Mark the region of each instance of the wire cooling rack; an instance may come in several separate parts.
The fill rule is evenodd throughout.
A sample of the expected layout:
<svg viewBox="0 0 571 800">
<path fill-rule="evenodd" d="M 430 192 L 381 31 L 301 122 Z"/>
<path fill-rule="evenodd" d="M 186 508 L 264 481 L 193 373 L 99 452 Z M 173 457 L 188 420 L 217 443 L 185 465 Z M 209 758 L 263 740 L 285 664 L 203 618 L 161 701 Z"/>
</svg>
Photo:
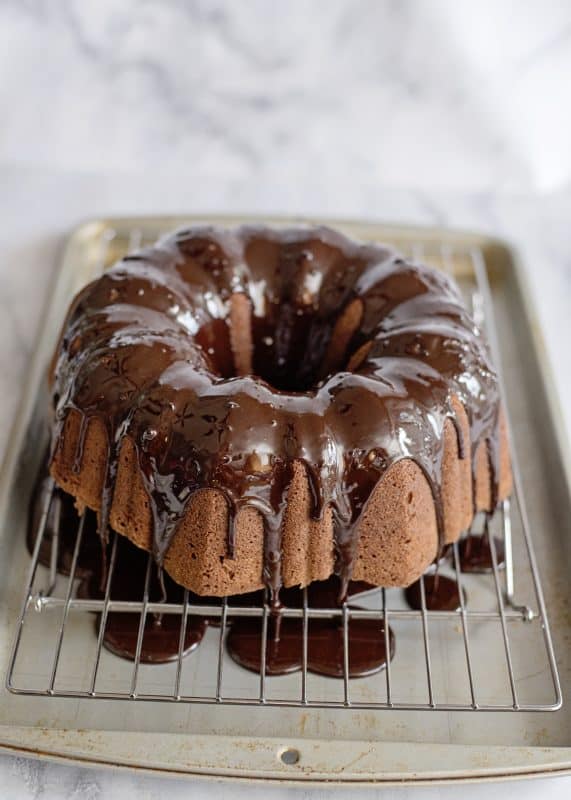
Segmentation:
<svg viewBox="0 0 571 800">
<path fill-rule="evenodd" d="M 46 478 L 41 499 L 41 513 L 29 576 L 7 674 L 6 687 L 14 694 L 121 700 L 329 708 L 464 711 L 555 711 L 562 706 L 561 689 L 524 501 L 516 450 L 512 443 L 514 490 L 512 499 L 504 501 L 493 516 L 478 514 L 469 533 L 487 538 L 492 562 L 488 573 L 468 574 L 462 571 L 461 542 L 453 544 L 448 559 L 438 566 L 439 574 L 453 578 L 458 583 L 460 600 L 457 611 L 430 610 L 424 576 L 420 581 L 420 609 L 408 608 L 400 590 L 376 589 L 350 599 L 338 608 L 313 607 L 305 589 L 301 607 L 283 607 L 282 619 L 300 619 L 301 669 L 291 676 L 266 675 L 266 656 L 271 640 L 271 611 L 267 602 L 241 606 L 239 598 L 210 605 L 194 603 L 186 590 L 180 603 L 151 602 L 149 592 L 152 558 L 148 557 L 145 583 L 140 600 L 114 600 L 111 588 L 118 557 L 117 537 L 112 533 L 106 592 L 98 601 L 77 596 L 77 570 L 84 539 L 85 515 L 74 529 L 75 543 L 68 577 L 57 574 L 59 532 L 52 533 L 50 567 L 40 566 L 39 557 L 55 492 L 53 481 Z M 462 249 L 420 242 L 409 247 L 409 254 L 456 275 L 478 325 L 485 327 L 499 367 L 499 353 L 484 255 L 478 248 Z M 389 629 L 396 635 L 396 652 L 381 673 L 358 679 L 350 678 L 350 628 L 355 620 L 377 620 L 386 651 L 390 652 Z M 342 678 L 315 676 L 308 669 L 308 641 L 312 622 L 326 618 L 336 619 L 342 631 Z M 147 619 L 153 614 L 176 615 L 179 621 L 177 658 L 170 665 L 151 665 L 141 662 Z M 224 643 L 234 618 L 258 618 L 261 630 L 260 675 L 250 673 L 232 663 Z M 106 651 L 104 644 L 105 627 L 113 613 L 127 613 L 139 616 L 134 661 L 128 662 Z M 122 238 L 117 231 L 107 228 L 101 238 L 99 270 L 126 251 L 146 242 L 138 228 Z M 191 616 L 207 616 L 217 622 L 195 653 L 184 656 L 187 627 Z M 37 637 L 42 637 L 42 658 L 38 657 Z M 533 651 L 534 672 L 526 668 Z"/>
</svg>

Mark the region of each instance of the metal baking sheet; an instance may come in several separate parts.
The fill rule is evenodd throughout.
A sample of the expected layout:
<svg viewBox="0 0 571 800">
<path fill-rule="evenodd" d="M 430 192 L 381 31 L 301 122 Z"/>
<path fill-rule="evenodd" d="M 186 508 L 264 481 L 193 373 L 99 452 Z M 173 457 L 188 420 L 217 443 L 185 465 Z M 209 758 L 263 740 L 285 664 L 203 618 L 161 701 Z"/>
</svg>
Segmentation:
<svg viewBox="0 0 571 800">
<path fill-rule="evenodd" d="M 349 709 L 241 708 L 16 696 L 0 691 L 0 747 L 45 757 L 174 773 L 304 782 L 400 783 L 463 780 L 560 773 L 571 770 L 571 718 L 568 708 L 550 713 L 356 711 Z M 513 249 L 505 243 L 473 234 L 430 229 L 318 220 L 337 227 L 358 238 L 388 241 L 409 252 L 414 247 L 448 249 L 451 254 L 475 248 L 482 254 L 491 287 L 507 400 L 521 471 L 532 535 L 554 639 L 564 697 L 568 694 L 569 611 L 568 562 L 571 475 L 557 404 L 532 303 Z M 40 389 L 66 307 L 74 292 L 127 249 L 173 228 L 205 219 L 180 217 L 100 220 L 81 225 L 69 238 L 49 304 L 0 476 L 0 669 L 4 675 L 30 559 L 24 544 L 27 503 L 41 454 L 38 444 L 44 419 Z M 531 648 L 525 675 L 532 684 L 546 667 L 539 664 Z M 209 217 L 208 221 L 233 224 L 246 219 Z M 71 649 L 66 657 L 80 665 L 81 657 Z M 266 219 L 262 222 L 291 223 L 300 220 Z M 461 273 L 462 260 L 453 265 Z"/>
</svg>

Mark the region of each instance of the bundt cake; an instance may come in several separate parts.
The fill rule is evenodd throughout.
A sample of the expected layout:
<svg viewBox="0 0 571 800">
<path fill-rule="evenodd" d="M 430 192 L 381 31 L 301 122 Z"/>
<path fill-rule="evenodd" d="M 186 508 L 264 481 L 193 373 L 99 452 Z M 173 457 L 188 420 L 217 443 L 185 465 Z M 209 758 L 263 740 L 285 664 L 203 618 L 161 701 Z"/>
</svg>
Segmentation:
<svg viewBox="0 0 571 800">
<path fill-rule="evenodd" d="M 99 536 L 106 542 L 109 526 L 155 556 L 156 563 L 178 583 L 198 594 L 228 596 L 268 587 L 276 603 L 280 587 L 303 586 L 337 573 L 345 590 L 350 579 L 385 587 L 410 585 L 469 526 L 476 510 L 492 510 L 511 490 L 510 460 L 496 377 L 485 340 L 464 306 L 458 289 L 447 275 L 402 257 L 383 245 L 358 243 L 326 227 L 281 229 L 253 225 L 230 229 L 200 226 L 179 231 L 127 256 L 77 294 L 67 316 L 52 367 L 54 418 L 50 471 L 57 484 L 74 497 L 78 507 L 97 511 Z"/>
</svg>

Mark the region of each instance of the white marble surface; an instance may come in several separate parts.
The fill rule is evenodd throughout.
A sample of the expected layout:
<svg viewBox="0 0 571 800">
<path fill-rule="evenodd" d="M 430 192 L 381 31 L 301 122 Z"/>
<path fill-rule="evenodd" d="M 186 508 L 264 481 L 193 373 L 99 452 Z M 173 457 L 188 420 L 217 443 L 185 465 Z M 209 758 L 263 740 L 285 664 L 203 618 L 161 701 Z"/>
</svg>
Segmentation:
<svg viewBox="0 0 571 800">
<path fill-rule="evenodd" d="M 571 786 L 571 778 L 533 780 L 495 784 L 408 788 L 402 787 L 376 790 L 362 788 L 346 790 L 339 788 L 311 789 L 268 786 L 238 785 L 234 782 L 185 781 L 139 776 L 107 770 L 65 769 L 49 763 L 13 758 L 3 764 L 2 775 L 2 797 L 11 800 L 23 798 L 31 800 L 125 800 L 132 798 L 139 800 L 201 800 L 209 796 L 218 800 L 438 800 L 457 800 L 460 794 L 463 800 L 480 800 L 486 796 L 493 800 L 567 800 Z"/>
<path fill-rule="evenodd" d="M 571 176 L 569 81 L 571 66 L 571 5 L 565 0 L 429 0 L 314 0 L 219 2 L 212 0 L 0 0 L 0 155 L 14 162 L 71 168 L 180 170 L 182 165 L 206 182 L 212 174 L 259 181 L 285 177 L 363 181 L 426 188 L 533 190 L 553 188 Z"/>
<path fill-rule="evenodd" d="M 313 0 L 221 2 L 194 0 L 0 0 L 0 421 L 0 459 L 4 450 L 48 287 L 65 232 L 81 218 L 118 213 L 248 211 L 359 217 L 475 228 L 513 239 L 523 253 L 550 359 L 558 364 L 557 383 L 569 434 L 571 430 L 571 229 L 571 114 L 568 94 L 571 74 L 571 5 L 565 0 L 400 0 Z M 0 757 L 0 797 L 22 799 L 53 798 L 201 797 L 210 791 L 222 797 L 326 797 L 331 793 L 176 781 L 61 766 L 5 756 Z M 493 797 L 569 797 L 571 778 L 494 786 Z M 362 792 L 363 797 L 455 798 L 456 787 Z M 481 787 L 464 787 L 466 799 L 483 795 Z"/>
</svg>

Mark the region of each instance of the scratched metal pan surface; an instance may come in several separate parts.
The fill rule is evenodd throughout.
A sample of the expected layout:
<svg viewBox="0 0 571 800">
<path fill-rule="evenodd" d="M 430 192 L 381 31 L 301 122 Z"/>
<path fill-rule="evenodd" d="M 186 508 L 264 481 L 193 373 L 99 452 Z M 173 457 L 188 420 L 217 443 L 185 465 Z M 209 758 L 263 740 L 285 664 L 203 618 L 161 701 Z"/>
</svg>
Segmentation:
<svg viewBox="0 0 571 800">
<path fill-rule="evenodd" d="M 304 220 L 332 224 L 357 238 L 389 242 L 411 254 L 453 271 L 464 289 L 471 286 L 475 255 L 489 282 L 507 404 L 530 529 L 560 676 L 563 702 L 559 710 L 482 711 L 506 688 L 499 661 L 502 654 L 501 627 L 490 633 L 482 616 L 482 630 L 472 630 L 472 646 L 485 656 L 476 664 L 471 709 L 459 620 L 430 621 L 432 670 L 431 710 L 418 710 L 419 700 L 427 690 L 415 671 L 423 663 L 422 630 L 416 623 L 407 631 L 397 631 L 397 651 L 392 666 L 394 698 L 400 689 L 409 693 L 410 708 L 319 707 L 299 704 L 222 704 L 100 699 L 91 697 L 14 694 L 3 688 L 0 691 L 0 748 L 60 760 L 152 771 L 158 773 L 305 783 L 336 782 L 358 784 L 468 781 L 571 772 L 571 708 L 564 699 L 569 696 L 569 520 L 571 519 L 569 456 L 535 311 L 514 251 L 508 244 L 476 234 L 370 223 Z M 161 233 L 192 222 L 239 223 L 239 218 L 124 218 L 88 222 L 71 233 L 64 250 L 0 475 L 0 671 L 5 681 L 31 559 L 25 545 L 26 512 L 47 433 L 45 373 L 70 297 L 130 247 L 152 241 Z M 562 703 L 545 656 L 542 618 L 536 617 L 536 625 L 507 623 L 512 636 L 514 687 L 524 709 L 528 697 L 539 709 L 557 709 Z M 57 612 L 39 614 L 15 679 L 20 687 L 42 680 L 51 659 L 51 627 L 58 625 Z M 85 654 L 92 651 L 95 638 L 93 621 L 86 625 L 85 614 L 72 615 L 62 654 L 63 681 L 78 686 L 89 667 Z M 514 521 L 515 599 L 526 605 L 533 584 L 529 573 L 529 556 Z M 184 661 L 189 674 L 195 669 L 198 689 L 201 680 L 216 668 L 216 636 Z M 383 674 L 350 682 L 354 703 L 365 707 L 384 686 Z M 143 666 L 143 682 L 151 697 L 160 692 L 163 681 L 173 677 L 159 666 Z M 225 693 L 245 692 L 254 677 L 237 667 L 225 671 Z M 118 685 L 128 664 L 106 652 L 101 667 L 110 686 Z M 336 700 L 342 680 L 312 677 L 315 696 Z M 268 682 L 268 695 L 283 699 L 294 686 L 295 677 L 272 678 Z M 470 604 L 487 598 L 477 576 L 467 585 Z M 266 219 L 254 221 L 288 225 L 301 220 Z"/>
</svg>

